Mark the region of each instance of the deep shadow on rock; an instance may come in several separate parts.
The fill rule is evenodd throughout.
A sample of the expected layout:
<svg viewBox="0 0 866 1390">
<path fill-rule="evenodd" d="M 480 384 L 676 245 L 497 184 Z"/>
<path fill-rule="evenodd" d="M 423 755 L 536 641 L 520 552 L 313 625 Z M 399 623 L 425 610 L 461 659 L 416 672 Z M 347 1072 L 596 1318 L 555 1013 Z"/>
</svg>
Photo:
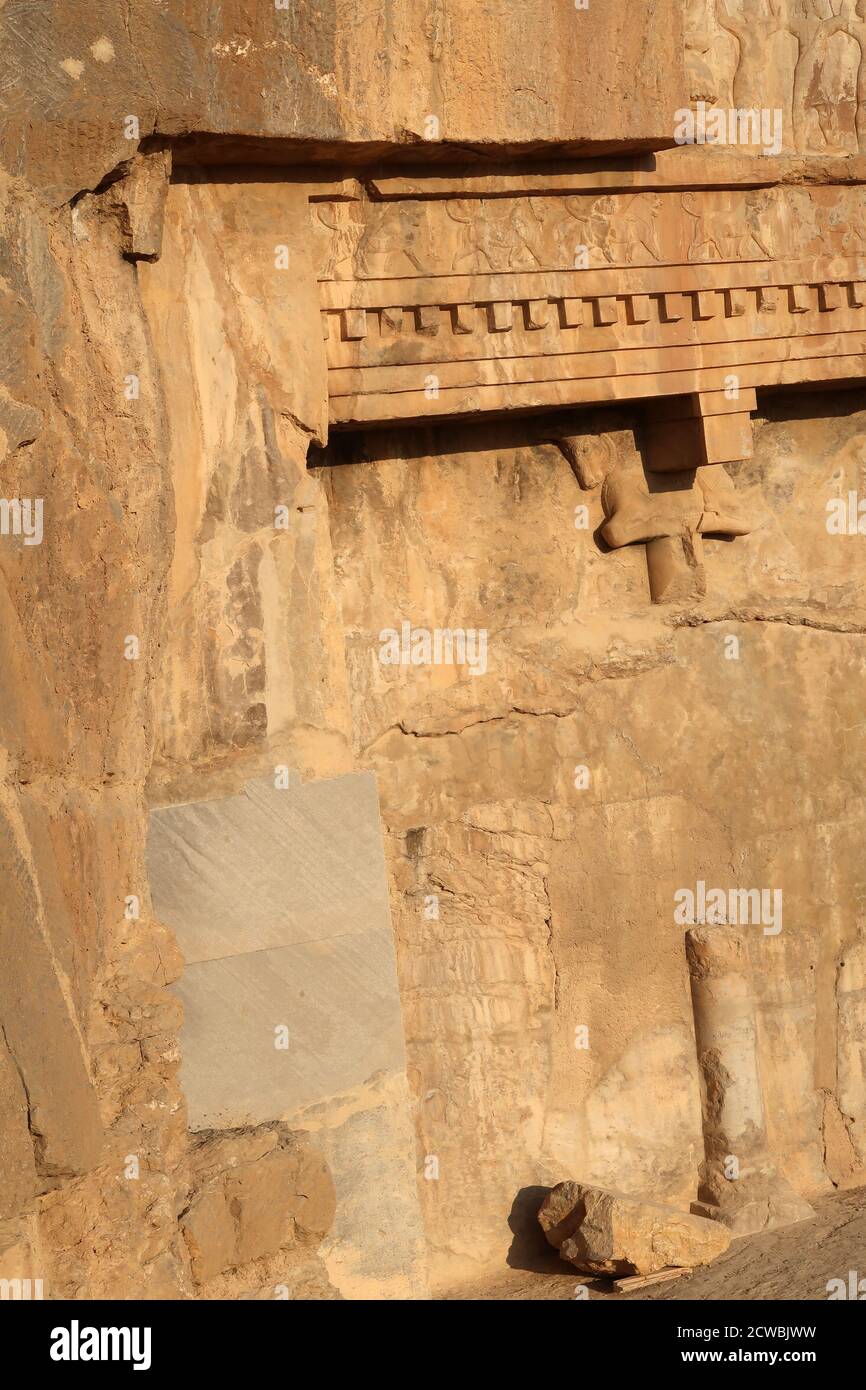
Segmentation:
<svg viewBox="0 0 866 1390">
<path fill-rule="evenodd" d="M 551 1189 L 541 1186 L 529 1186 L 520 1190 L 515 1198 L 509 1217 L 509 1227 L 514 1236 L 506 1258 L 509 1267 L 539 1273 L 561 1274 L 569 1268 L 547 1242 L 538 1221 L 538 1210 Z"/>
</svg>

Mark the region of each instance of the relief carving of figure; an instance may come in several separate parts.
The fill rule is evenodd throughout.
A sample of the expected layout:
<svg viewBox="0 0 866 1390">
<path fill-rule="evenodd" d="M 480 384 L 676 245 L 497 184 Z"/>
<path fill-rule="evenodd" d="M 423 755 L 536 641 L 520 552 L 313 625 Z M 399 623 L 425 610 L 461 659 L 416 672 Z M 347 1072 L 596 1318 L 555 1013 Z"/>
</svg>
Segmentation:
<svg viewBox="0 0 866 1390">
<path fill-rule="evenodd" d="M 481 204 L 474 200 L 453 198 L 446 201 L 445 209 L 448 216 L 458 229 L 455 248 L 450 263 L 453 273 L 476 273 L 484 270 L 493 271 L 496 267 L 490 253 L 495 239 L 496 227 L 482 227 Z M 501 236 L 495 249 L 500 253 L 498 259 L 501 266 L 509 250 L 507 242 Z"/>
<path fill-rule="evenodd" d="M 686 63 L 689 82 L 690 101 L 704 101 L 710 105 L 716 104 L 719 98 L 719 80 L 713 68 L 712 49 L 716 38 L 711 25 L 706 0 L 688 0 L 685 25 L 686 39 Z"/>
<path fill-rule="evenodd" d="M 543 268 L 546 264 L 542 244 L 545 224 L 546 200 L 532 197 L 517 200 L 512 207 L 511 223 L 515 234 L 514 240 L 515 250 L 512 268 L 519 269 Z"/>
<path fill-rule="evenodd" d="M 825 210 L 818 207 L 812 195 L 814 190 L 796 188 L 790 190 L 788 197 L 777 203 L 776 216 L 780 239 L 785 255 L 820 256 L 836 249 L 828 239 Z"/>
<path fill-rule="evenodd" d="M 599 199 L 590 199 L 571 196 L 563 198 L 562 205 L 568 217 L 556 220 L 553 227 L 557 265 L 561 268 L 572 268 L 576 266 L 579 248 L 587 248 L 589 263 L 597 265 L 604 262 L 605 235 L 608 222 L 598 208 Z"/>
<path fill-rule="evenodd" d="M 354 273 L 354 261 L 356 248 L 363 229 L 360 223 L 354 220 L 346 204 L 324 202 L 316 205 L 316 215 L 320 228 L 313 223 L 317 265 L 320 278 L 327 279 L 353 278 Z"/>
<path fill-rule="evenodd" d="M 739 109 L 763 108 L 769 104 L 766 95 L 766 80 L 770 46 L 773 38 L 784 28 L 783 0 L 754 0 L 744 12 L 742 18 L 732 14 L 724 2 L 717 9 L 718 24 L 737 39 L 739 50 L 739 59 L 733 83 L 733 98 L 735 107 Z"/>
<path fill-rule="evenodd" d="M 812 250 L 819 255 L 835 255 L 862 256 L 866 245 L 866 229 L 851 202 L 849 190 L 817 187 L 807 191 L 809 211 L 808 218 L 801 213 L 802 204 L 798 207 L 796 231 L 799 245 L 803 228 L 807 227 L 812 235 Z"/>
<path fill-rule="evenodd" d="M 445 40 L 446 17 L 444 7 L 444 0 L 428 0 L 428 6 L 423 25 L 424 32 L 428 42 L 428 50 L 432 62 L 438 63 L 442 56 Z"/>
<path fill-rule="evenodd" d="M 790 10 L 787 26 L 798 42 L 799 49 L 794 81 L 793 104 L 794 138 L 797 150 L 806 151 L 810 144 L 810 136 L 816 121 L 825 143 L 831 147 L 838 142 L 834 128 L 837 94 L 826 92 L 823 82 L 829 40 L 839 32 L 850 32 L 851 17 L 848 5 L 842 0 L 842 9 L 825 15 L 822 0 L 790 0 Z"/>
<path fill-rule="evenodd" d="M 846 30 L 859 46 L 860 54 L 856 87 L 857 110 L 856 115 L 856 131 L 860 153 L 866 154 L 866 0 L 845 0 L 841 13 L 846 17 Z"/>
</svg>

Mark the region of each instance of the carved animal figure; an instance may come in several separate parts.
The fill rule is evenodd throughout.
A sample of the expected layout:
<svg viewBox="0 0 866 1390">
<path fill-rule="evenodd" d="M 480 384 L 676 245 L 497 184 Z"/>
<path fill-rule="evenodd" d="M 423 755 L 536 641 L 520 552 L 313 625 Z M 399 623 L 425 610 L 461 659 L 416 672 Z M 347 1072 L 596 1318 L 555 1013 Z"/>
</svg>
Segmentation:
<svg viewBox="0 0 866 1390">
<path fill-rule="evenodd" d="M 758 232 L 749 227 L 740 208 L 730 204 L 701 205 L 698 194 L 682 193 L 682 204 L 685 210 L 694 220 L 695 226 L 687 254 L 689 262 L 716 258 L 723 261 L 730 261 L 754 259 L 756 250 L 765 258 L 772 259 L 773 253 L 763 232 Z"/>
<path fill-rule="evenodd" d="M 597 253 L 598 261 L 604 258 L 605 231 L 608 220 L 598 211 L 599 200 L 574 197 L 564 197 L 562 204 L 568 217 L 556 220 L 552 229 L 557 265 L 563 268 L 574 268 L 578 247 L 586 247 L 589 253 L 589 261 L 594 264 L 593 252 Z"/>
<path fill-rule="evenodd" d="M 537 241 L 541 223 L 534 205 L 535 199 L 518 199 L 515 206 L 465 199 L 449 199 L 445 204 L 447 215 L 462 229 L 452 261 L 453 272 L 460 273 L 505 270 L 542 266 L 542 262 L 531 243 L 533 238 Z"/>
<path fill-rule="evenodd" d="M 425 258 L 419 258 L 415 248 L 420 248 L 424 240 L 423 208 L 407 203 L 401 207 L 399 219 L 395 216 L 394 209 L 387 204 L 371 212 L 357 248 L 356 259 L 357 273 L 363 278 L 389 277 L 406 272 L 409 267 L 421 274 L 430 269 L 429 263 L 425 264 Z"/>
<path fill-rule="evenodd" d="M 604 197 L 598 200 L 598 209 L 607 221 L 603 244 L 603 254 L 610 264 L 629 265 L 634 263 L 641 250 L 661 262 L 662 256 L 657 227 L 657 218 L 660 207 L 660 198 L 649 195 L 638 194 L 631 197 Z M 649 206 L 649 213 L 644 211 Z"/>
</svg>

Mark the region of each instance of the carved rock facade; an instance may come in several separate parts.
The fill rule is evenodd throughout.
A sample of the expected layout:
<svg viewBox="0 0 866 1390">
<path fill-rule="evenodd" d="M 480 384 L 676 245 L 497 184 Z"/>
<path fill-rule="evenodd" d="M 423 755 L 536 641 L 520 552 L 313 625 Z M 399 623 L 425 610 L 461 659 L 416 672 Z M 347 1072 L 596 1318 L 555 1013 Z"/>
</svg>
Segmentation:
<svg viewBox="0 0 866 1390">
<path fill-rule="evenodd" d="M 3 531 L 2 849 L 8 880 L 0 924 L 0 1278 L 42 1277 L 54 1296 L 415 1298 L 498 1268 L 536 1221 L 540 1190 L 563 1179 L 710 1216 L 740 1232 L 806 1215 L 816 1196 L 866 1182 L 863 872 L 866 573 L 859 505 L 866 463 L 866 198 L 857 5 L 661 4 L 646 22 L 623 2 L 552 16 L 549 4 L 392 3 L 360 14 L 350 0 L 277 8 L 192 5 L 185 24 L 134 0 L 124 23 L 87 2 L 79 15 L 0 11 L 19 75 L 5 91 L 0 257 L 8 346 L 0 360 L 0 410 L 8 499 L 45 501 L 43 538 Z M 674 146 L 691 101 L 783 109 L 780 153 Z M 748 919 L 688 919 L 676 903 L 711 884 Z M 733 982 L 739 1003 L 733 1046 L 716 992 Z M 725 1189 L 731 1156 L 743 1170 L 742 1202 Z M 758 64 L 756 42 L 783 56 Z"/>
</svg>

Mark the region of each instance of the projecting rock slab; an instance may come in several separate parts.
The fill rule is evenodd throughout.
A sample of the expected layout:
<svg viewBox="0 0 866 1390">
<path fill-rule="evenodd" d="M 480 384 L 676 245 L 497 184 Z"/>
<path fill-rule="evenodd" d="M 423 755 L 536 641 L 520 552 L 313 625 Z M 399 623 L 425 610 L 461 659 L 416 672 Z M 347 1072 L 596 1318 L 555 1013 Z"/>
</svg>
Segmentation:
<svg viewBox="0 0 866 1390">
<path fill-rule="evenodd" d="M 690 1267 L 709 1263 L 725 1252 L 731 1240 L 730 1231 L 715 1222 L 660 1204 L 652 1204 L 612 1191 L 573 1182 L 560 1183 L 546 1196 L 537 1216 L 548 1241 L 559 1250 L 561 1256 L 583 1272 L 620 1277 L 637 1274 L 650 1274 L 671 1267 Z"/>
</svg>

